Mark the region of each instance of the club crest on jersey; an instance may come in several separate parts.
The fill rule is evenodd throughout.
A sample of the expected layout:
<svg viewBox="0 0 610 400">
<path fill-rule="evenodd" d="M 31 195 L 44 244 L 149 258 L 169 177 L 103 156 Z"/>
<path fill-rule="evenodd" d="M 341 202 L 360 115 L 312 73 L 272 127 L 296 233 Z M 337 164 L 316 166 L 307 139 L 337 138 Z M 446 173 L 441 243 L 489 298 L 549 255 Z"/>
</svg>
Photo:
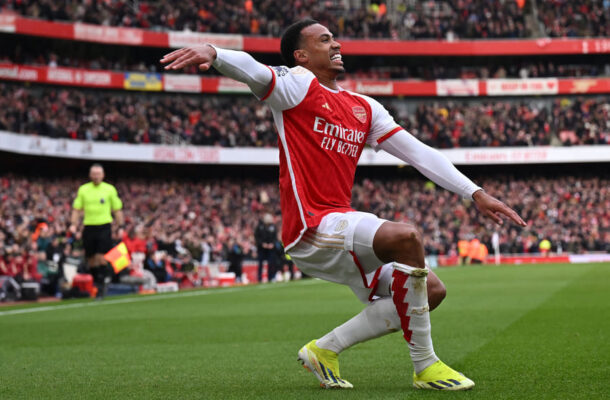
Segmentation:
<svg viewBox="0 0 610 400">
<path fill-rule="evenodd" d="M 354 115 L 361 123 L 365 123 L 367 120 L 367 116 L 365 108 L 361 106 L 353 106 L 352 109 Z"/>
</svg>

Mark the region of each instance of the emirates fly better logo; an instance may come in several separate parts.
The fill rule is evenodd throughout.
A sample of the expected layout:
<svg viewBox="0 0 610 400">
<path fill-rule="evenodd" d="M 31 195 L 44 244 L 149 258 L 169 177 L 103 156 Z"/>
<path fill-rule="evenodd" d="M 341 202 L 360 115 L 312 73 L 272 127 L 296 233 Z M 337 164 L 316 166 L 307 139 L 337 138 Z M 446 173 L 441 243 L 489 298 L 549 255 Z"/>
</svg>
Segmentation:
<svg viewBox="0 0 610 400">
<path fill-rule="evenodd" d="M 358 159 L 360 149 L 365 140 L 366 136 L 365 132 L 354 129 L 344 127 L 341 123 L 335 124 L 327 121 L 322 117 L 316 116 L 314 120 L 313 131 L 324 135 L 321 140 L 320 147 L 329 151 L 334 151 L 340 154 L 345 154 Z M 366 112 L 364 116 L 366 121 Z"/>
</svg>

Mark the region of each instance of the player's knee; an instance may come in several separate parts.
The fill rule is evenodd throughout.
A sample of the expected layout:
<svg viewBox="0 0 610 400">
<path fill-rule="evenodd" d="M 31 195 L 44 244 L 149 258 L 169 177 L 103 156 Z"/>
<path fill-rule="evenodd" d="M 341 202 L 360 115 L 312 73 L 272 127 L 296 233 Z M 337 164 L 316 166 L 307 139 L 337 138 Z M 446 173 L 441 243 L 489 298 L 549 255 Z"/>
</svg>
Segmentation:
<svg viewBox="0 0 610 400">
<path fill-rule="evenodd" d="M 423 247 L 423 239 L 422 235 L 418 229 L 413 224 L 407 223 L 400 223 L 396 230 L 396 233 L 394 238 L 395 242 L 394 246 L 398 250 L 407 251 L 411 251 L 414 249 L 418 249 Z"/>
<path fill-rule="evenodd" d="M 383 262 L 393 262 L 403 263 L 415 267 L 424 268 L 424 257 L 423 238 L 421 233 L 413 224 L 407 223 L 403 223 L 385 222 L 376 235 L 373 244 L 376 255 Z"/>
</svg>

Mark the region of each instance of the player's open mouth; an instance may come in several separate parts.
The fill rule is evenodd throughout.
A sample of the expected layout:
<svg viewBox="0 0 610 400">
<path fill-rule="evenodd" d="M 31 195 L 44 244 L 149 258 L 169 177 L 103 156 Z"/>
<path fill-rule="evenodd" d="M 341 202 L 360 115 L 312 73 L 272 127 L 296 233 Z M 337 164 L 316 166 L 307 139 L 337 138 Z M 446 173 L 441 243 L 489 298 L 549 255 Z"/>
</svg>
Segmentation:
<svg viewBox="0 0 610 400">
<path fill-rule="evenodd" d="M 343 65 L 342 57 L 341 54 L 338 53 L 330 57 L 331 62 L 334 64 Z"/>
</svg>

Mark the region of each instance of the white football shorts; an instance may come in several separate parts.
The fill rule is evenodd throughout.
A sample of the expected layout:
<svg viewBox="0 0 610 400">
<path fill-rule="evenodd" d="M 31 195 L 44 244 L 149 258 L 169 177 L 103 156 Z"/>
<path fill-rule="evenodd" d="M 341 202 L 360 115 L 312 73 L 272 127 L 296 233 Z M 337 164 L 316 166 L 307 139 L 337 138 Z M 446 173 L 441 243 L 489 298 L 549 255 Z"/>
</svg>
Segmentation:
<svg viewBox="0 0 610 400">
<path fill-rule="evenodd" d="M 287 252 L 301 271 L 309 276 L 349 286 L 360 300 L 365 303 L 373 300 L 379 296 L 388 296 L 390 292 L 389 286 L 391 282 L 392 268 L 378 259 L 373 250 L 373 240 L 378 228 L 387 221 L 369 213 L 353 211 L 344 213 L 331 213 L 325 216 L 317 227 L 308 229 L 298 243 Z"/>
</svg>

